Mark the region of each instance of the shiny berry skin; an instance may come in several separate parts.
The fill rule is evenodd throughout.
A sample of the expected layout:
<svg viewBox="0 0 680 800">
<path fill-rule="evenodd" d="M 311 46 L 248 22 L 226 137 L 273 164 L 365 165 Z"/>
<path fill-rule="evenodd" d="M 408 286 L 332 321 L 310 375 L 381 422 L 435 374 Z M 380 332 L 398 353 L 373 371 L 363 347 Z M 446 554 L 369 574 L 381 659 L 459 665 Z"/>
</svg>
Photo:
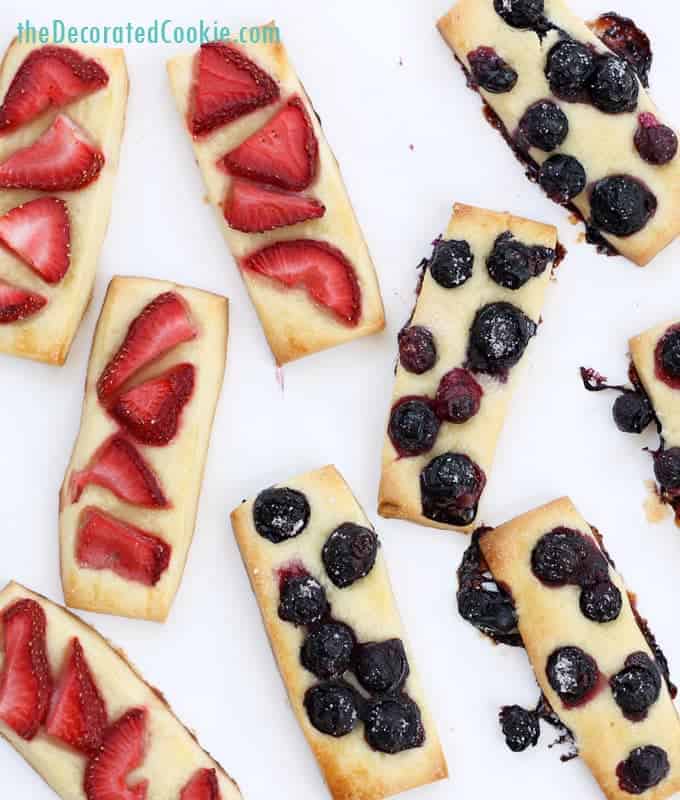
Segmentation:
<svg viewBox="0 0 680 800">
<path fill-rule="evenodd" d="M 526 147 L 532 146 L 549 153 L 563 143 L 569 133 L 569 123 L 565 114 L 554 102 L 547 100 L 542 100 L 535 103 L 528 108 L 521 119 L 519 125 L 519 142 Z"/>
<path fill-rule="evenodd" d="M 547 159 L 540 167 L 538 180 L 541 187 L 552 200 L 559 203 L 567 203 L 585 189 L 587 178 L 585 170 L 579 161 L 570 155 L 556 154 Z"/>
<path fill-rule="evenodd" d="M 409 373 L 421 375 L 433 368 L 437 360 L 437 351 L 433 336 L 430 330 L 422 326 L 410 326 L 401 330 L 398 336 L 399 354 L 401 366 Z"/>
<path fill-rule="evenodd" d="M 395 449 L 403 457 L 420 455 L 431 450 L 439 432 L 440 422 L 428 398 L 403 398 L 392 408 L 388 429 L 389 436 Z"/>
<path fill-rule="evenodd" d="M 610 679 L 610 685 L 615 701 L 625 715 L 633 719 L 641 719 L 660 696 L 662 683 L 658 668 L 646 653 L 640 652 L 632 655 L 626 660 L 624 668 Z"/>
<path fill-rule="evenodd" d="M 278 613 L 280 618 L 299 626 L 311 625 L 319 621 L 327 613 L 328 605 L 325 590 L 317 580 L 310 575 L 295 575 L 285 579 L 282 583 Z"/>
<path fill-rule="evenodd" d="M 653 56 L 649 37 L 630 19 L 611 12 L 601 15 L 595 22 L 588 25 L 598 38 L 612 51 L 631 64 L 639 76 L 643 86 L 648 87 L 648 75 L 651 67 Z"/>
<path fill-rule="evenodd" d="M 258 533 L 264 538 L 275 544 L 280 543 L 300 535 L 307 526 L 311 512 L 307 499 L 301 492 L 287 488 L 271 488 L 260 493 L 256 499 L 253 508 L 253 518 L 255 527 Z"/>
<path fill-rule="evenodd" d="M 339 588 L 347 588 L 370 573 L 374 566 L 377 555 L 379 544 L 376 534 L 370 529 L 351 523 L 344 523 L 331 534 L 324 546 L 322 552 L 322 558 L 327 574 L 335 586 Z"/>
<path fill-rule="evenodd" d="M 353 689 L 347 684 L 338 683 L 324 683 L 311 687 L 305 694 L 304 703 L 309 719 L 314 728 L 322 733 L 335 737 L 341 737 L 350 733 L 357 725 L 359 718 L 359 704 L 357 696 Z"/>
<path fill-rule="evenodd" d="M 471 327 L 467 357 L 469 366 L 472 370 L 492 375 L 505 376 L 508 370 L 519 362 L 531 338 L 536 334 L 537 325 L 521 311 L 510 303 L 504 302 L 497 302 L 487 305 L 478 311 Z"/>
<path fill-rule="evenodd" d="M 419 708 L 414 701 L 404 695 L 400 695 L 375 701 L 368 704 L 364 719 L 365 731 L 365 737 L 370 747 L 379 752 L 390 754 L 395 754 L 410 749 L 422 746 L 425 740 L 425 732 L 423 727 Z"/>
<path fill-rule="evenodd" d="M 331 621 L 316 626 L 307 636 L 302 646 L 301 653 L 301 662 L 305 668 L 321 679 L 328 679 L 342 676 L 350 666 L 356 640 L 351 628 L 342 623 Z"/>
<path fill-rule="evenodd" d="M 517 72 L 499 56 L 493 48 L 481 46 L 467 55 L 474 81 L 482 88 L 492 93 L 499 94 L 511 91 L 514 87 L 518 78 Z"/>
<path fill-rule="evenodd" d="M 561 527 L 543 535 L 536 544 L 532 552 L 531 558 L 532 572 L 540 581 L 547 585 L 557 587 L 572 583 L 578 584 L 581 572 L 589 554 L 588 542 L 583 535 L 576 531 Z"/>
<path fill-rule="evenodd" d="M 531 247 L 515 239 L 509 231 L 500 235 L 495 241 L 493 249 L 486 262 L 488 272 L 491 278 L 500 286 L 513 290 L 519 289 L 531 279 L 543 273 L 549 262 L 555 257 L 555 252 L 548 248 L 537 246 Z"/>
<path fill-rule="evenodd" d="M 670 771 L 670 766 L 667 754 L 662 748 L 652 745 L 637 748 L 631 752 L 627 759 L 618 765 L 617 772 L 620 788 L 627 793 L 638 795 L 656 786 L 664 780 Z"/>
<path fill-rule="evenodd" d="M 494 7 L 496 11 L 509 26 L 519 29 L 527 29 L 535 27 L 543 18 L 544 10 L 544 0 L 494 0 Z"/>
<path fill-rule="evenodd" d="M 659 165 L 667 164 L 674 159 L 678 151 L 678 138 L 673 129 L 660 123 L 652 113 L 641 113 L 639 117 L 639 126 L 634 137 L 634 144 L 641 158 L 650 164 Z"/>
<path fill-rule="evenodd" d="M 465 423 L 477 414 L 480 409 L 483 392 L 482 388 L 470 372 L 462 368 L 456 368 L 443 376 L 437 391 L 434 403 L 435 410 L 440 419 L 457 424 Z"/>
<path fill-rule="evenodd" d="M 469 244 L 462 240 L 441 240 L 436 243 L 433 255 L 429 263 L 429 268 L 433 279 L 442 287 L 446 289 L 456 288 L 464 284 L 472 275 L 474 260 Z"/>
<path fill-rule="evenodd" d="M 581 43 L 568 39 L 557 41 L 548 54 L 545 72 L 554 95 L 565 100 L 574 100 L 581 99 L 585 92 L 590 78 L 595 68 L 595 55 L 591 49 Z"/>
<path fill-rule="evenodd" d="M 483 471 L 466 455 L 448 452 L 439 456 L 429 463 L 421 472 L 420 481 L 422 506 L 424 516 L 431 520 L 453 525 L 470 525 L 476 517 L 478 501 L 486 484 L 486 477 Z"/>
<path fill-rule="evenodd" d="M 560 698 L 566 707 L 575 707 L 587 701 L 598 685 L 600 674 L 596 663 L 593 658 L 577 647 L 567 646 L 558 649 L 551 654 L 547 663 L 546 672 L 550 685 Z"/>
<path fill-rule="evenodd" d="M 680 380 L 680 327 L 674 326 L 667 331 L 660 341 L 658 348 L 658 364 L 661 368 L 661 372 L 671 379 Z"/>
<path fill-rule="evenodd" d="M 362 687 L 371 694 L 392 694 L 402 689 L 410 672 L 407 656 L 402 641 L 398 639 L 392 639 L 382 642 L 374 642 L 358 645 L 355 649 L 353 667 L 356 677 Z"/>
<path fill-rule="evenodd" d="M 525 709 L 517 705 L 502 707 L 499 717 L 502 731 L 509 749 L 514 752 L 522 752 L 531 747 L 536 747 L 540 734 L 540 728 L 537 713 Z"/>
<path fill-rule="evenodd" d="M 656 197 L 637 179 L 624 175 L 615 175 L 600 180 L 594 186 L 591 195 L 591 206 L 592 222 L 599 228 L 608 233 L 621 237 L 630 236 L 642 230 L 656 211 L 657 205 Z"/>
<path fill-rule="evenodd" d="M 607 113 L 620 113 L 632 111 L 636 108 L 639 94 L 639 82 L 636 72 L 628 62 L 617 56 L 611 55 L 598 59 L 589 81 L 590 100 L 596 108 Z"/>
<path fill-rule="evenodd" d="M 581 611 L 586 618 L 597 623 L 605 623 L 617 620 L 621 612 L 623 603 L 620 590 L 610 581 L 602 581 L 582 589 L 579 601 Z"/>
<path fill-rule="evenodd" d="M 673 493 L 680 490 L 680 448 L 677 447 L 659 451 L 654 458 L 654 470 L 656 478 L 659 484 L 664 491 Z"/>
<path fill-rule="evenodd" d="M 646 395 L 634 390 L 624 390 L 617 398 L 613 407 L 613 418 L 618 429 L 624 433 L 639 434 L 643 432 L 654 419 L 654 413 L 650 401 Z"/>
</svg>

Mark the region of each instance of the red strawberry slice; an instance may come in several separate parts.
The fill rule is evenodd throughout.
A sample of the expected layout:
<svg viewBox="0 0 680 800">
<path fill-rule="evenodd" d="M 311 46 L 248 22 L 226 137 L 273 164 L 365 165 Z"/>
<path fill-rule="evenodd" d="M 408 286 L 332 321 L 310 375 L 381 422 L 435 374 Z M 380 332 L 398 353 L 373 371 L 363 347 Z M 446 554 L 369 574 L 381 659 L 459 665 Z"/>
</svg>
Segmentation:
<svg viewBox="0 0 680 800">
<path fill-rule="evenodd" d="M 260 233 L 322 217 L 326 212 L 325 206 L 315 199 L 236 179 L 233 183 L 224 207 L 225 219 L 232 228 L 248 233 Z"/>
<path fill-rule="evenodd" d="M 21 64 L 10 85 L 0 110 L 0 133 L 7 133 L 34 119 L 50 108 L 60 108 L 100 89 L 107 85 L 109 78 L 104 68 L 96 61 L 88 59 L 73 49 L 51 46 L 46 46 L 32 51 Z"/>
<path fill-rule="evenodd" d="M 168 292 L 158 296 L 148 304 L 130 325 L 123 343 L 100 377 L 97 386 L 98 396 L 103 405 L 109 405 L 123 385 L 139 370 L 180 344 L 197 337 L 197 330 L 191 318 L 186 302 L 176 292 Z"/>
<path fill-rule="evenodd" d="M 138 506 L 150 508 L 168 508 L 169 504 L 154 472 L 133 444 L 121 435 L 114 434 L 96 451 L 89 464 L 84 470 L 73 473 L 71 477 L 71 503 L 78 502 L 86 486 L 90 484 L 94 484 L 109 490 L 122 500 Z"/>
<path fill-rule="evenodd" d="M 14 208 L 0 218 L 0 242 L 14 253 L 49 284 L 56 284 L 65 276 L 70 264 L 70 222 L 65 201 L 55 197 L 41 197 Z"/>
<path fill-rule="evenodd" d="M 309 187 L 316 175 L 318 159 L 318 142 L 303 102 L 299 97 L 294 97 L 266 124 L 220 161 L 218 165 L 231 174 L 292 191 L 301 191 Z"/>
<path fill-rule="evenodd" d="M 181 791 L 179 800 L 222 800 L 215 769 L 202 769 L 197 771 L 187 784 Z"/>
<path fill-rule="evenodd" d="M 192 395 L 195 382 L 195 369 L 192 364 L 184 363 L 171 368 L 159 376 L 136 386 L 122 395 L 111 409 L 111 414 L 136 440 L 145 445 L 162 446 L 167 444 L 176 436 L 182 410 Z"/>
<path fill-rule="evenodd" d="M 84 790 L 87 800 L 143 800 L 147 797 L 148 781 L 142 780 L 131 786 L 127 782 L 128 775 L 139 767 L 144 760 L 146 745 L 148 713 L 145 708 L 134 708 L 128 711 L 105 731 L 100 749 L 95 756 L 91 758 L 85 769 Z"/>
<path fill-rule="evenodd" d="M 85 132 L 64 114 L 60 114 L 46 131 L 33 143 L 16 151 L 0 164 L 0 188 L 31 189 L 46 191 L 73 191 L 85 187 L 97 178 L 105 162 L 104 154 L 96 147 Z"/>
<path fill-rule="evenodd" d="M 217 42 L 202 44 L 196 59 L 194 83 L 190 100 L 189 126 L 193 136 L 200 136 L 269 104 L 279 99 L 279 88 L 272 78 L 234 46 Z"/>
<path fill-rule="evenodd" d="M 155 586 L 169 565 L 171 554 L 171 546 L 158 537 L 115 518 L 94 507 L 88 507 L 83 512 L 76 542 L 76 560 L 81 567 L 97 570 L 110 570 L 123 578 L 149 586 Z"/>
<path fill-rule="evenodd" d="M 243 260 L 242 265 L 245 270 L 267 277 L 289 288 L 304 288 L 314 301 L 331 311 L 342 322 L 351 326 L 357 326 L 361 312 L 361 293 L 354 268 L 340 251 L 326 243 L 312 240 L 281 241 L 257 252 Z"/>
<path fill-rule="evenodd" d="M 74 637 L 53 697 L 46 725 L 47 733 L 86 755 L 92 755 L 98 750 L 105 730 L 108 724 L 108 716 L 106 706 L 92 675 L 79 640 Z"/>
<path fill-rule="evenodd" d="M 0 280 L 0 325 L 11 323 L 31 317 L 43 308 L 47 303 L 47 299 L 40 295 L 20 288 Z"/>
<path fill-rule="evenodd" d="M 34 738 L 47 715 L 52 688 L 52 681 L 46 648 L 46 617 L 43 609 L 35 600 L 23 599 L 16 602 L 2 613 L 5 655 L 0 680 L 0 719 L 24 739 L 29 740 Z"/>
</svg>

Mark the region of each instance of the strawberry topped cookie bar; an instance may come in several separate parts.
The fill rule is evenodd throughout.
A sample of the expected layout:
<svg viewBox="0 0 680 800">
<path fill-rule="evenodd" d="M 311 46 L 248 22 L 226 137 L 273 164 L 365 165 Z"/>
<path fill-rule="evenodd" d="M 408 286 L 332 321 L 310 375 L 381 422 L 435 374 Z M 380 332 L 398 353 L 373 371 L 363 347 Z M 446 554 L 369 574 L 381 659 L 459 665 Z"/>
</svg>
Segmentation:
<svg viewBox="0 0 680 800">
<path fill-rule="evenodd" d="M 281 43 L 243 46 L 213 41 L 202 46 L 198 53 L 179 56 L 167 64 L 174 97 L 193 141 L 194 152 L 207 187 L 210 202 L 216 207 L 227 243 L 237 261 L 277 363 L 281 364 L 384 329 L 384 313 L 374 266 L 352 208 L 336 161 L 326 140 L 317 117 Z M 263 43 L 278 38 L 276 29 L 267 25 L 261 30 Z"/>
<path fill-rule="evenodd" d="M 87 47 L 76 49 L 51 45 L 36 47 L 14 41 L 6 53 L 0 72 L 0 352 L 62 365 L 91 296 L 100 251 L 107 227 L 127 103 L 128 82 L 123 50 Z"/>
</svg>

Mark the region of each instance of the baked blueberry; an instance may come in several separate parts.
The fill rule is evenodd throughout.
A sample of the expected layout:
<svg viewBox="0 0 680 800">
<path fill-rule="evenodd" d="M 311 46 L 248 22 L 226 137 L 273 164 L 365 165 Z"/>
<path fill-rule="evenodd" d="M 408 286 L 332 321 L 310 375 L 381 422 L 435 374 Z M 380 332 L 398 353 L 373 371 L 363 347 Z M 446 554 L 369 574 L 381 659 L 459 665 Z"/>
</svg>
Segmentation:
<svg viewBox="0 0 680 800">
<path fill-rule="evenodd" d="M 524 29 L 534 28 L 542 21 L 544 12 L 544 0 L 494 0 L 494 7 L 496 11 L 508 25 L 515 28 Z"/>
<path fill-rule="evenodd" d="M 339 682 L 333 682 L 315 685 L 305 693 L 304 703 L 309 719 L 314 728 L 324 734 L 336 737 L 341 737 L 347 735 L 356 727 L 359 717 L 358 699 L 356 693 L 349 685 Z"/>
<path fill-rule="evenodd" d="M 379 544 L 376 534 L 368 528 L 351 523 L 344 523 L 333 532 L 325 543 L 322 552 L 322 559 L 327 573 L 333 584 L 339 588 L 346 588 L 370 573 L 375 563 Z"/>
<path fill-rule="evenodd" d="M 434 280 L 442 287 L 448 289 L 456 288 L 464 284 L 472 275 L 474 260 L 469 244 L 463 240 L 442 240 L 436 243 L 432 257 L 429 263 L 430 272 Z"/>
<path fill-rule="evenodd" d="M 299 626 L 310 625 L 319 621 L 327 613 L 328 605 L 325 590 L 317 580 L 310 575 L 297 575 L 286 578 L 282 583 L 278 613 L 280 618 Z"/>
<path fill-rule="evenodd" d="M 644 86 L 648 86 L 648 76 L 652 61 L 652 51 L 649 37 L 630 19 L 611 12 L 602 15 L 590 26 L 601 41 L 612 51 L 630 63 L 638 74 Z"/>
<path fill-rule="evenodd" d="M 513 290 L 519 289 L 532 278 L 542 274 L 555 255 L 554 251 L 549 248 L 537 246 L 531 247 L 515 239 L 509 231 L 500 235 L 495 241 L 493 249 L 487 259 L 487 269 L 491 278 L 500 286 Z"/>
<path fill-rule="evenodd" d="M 479 412 L 483 393 L 483 389 L 468 370 L 461 368 L 455 368 L 444 375 L 439 385 L 434 402 L 436 412 L 440 419 L 457 424 L 461 424 L 469 420 Z"/>
<path fill-rule="evenodd" d="M 437 351 L 433 336 L 430 330 L 422 326 L 410 326 L 401 330 L 398 336 L 400 363 L 405 370 L 414 374 L 423 374 L 431 369 L 437 361 Z"/>
<path fill-rule="evenodd" d="M 586 702 L 598 685 L 600 675 L 598 667 L 594 659 L 579 648 L 574 646 L 566 646 L 558 649 L 551 654 L 547 663 L 546 672 L 550 685 L 560 698 L 566 707 L 574 707 Z"/>
<path fill-rule="evenodd" d="M 649 163 L 656 165 L 665 165 L 674 159 L 678 151 L 678 138 L 673 129 L 660 123 L 652 113 L 641 113 L 639 117 L 639 125 L 634 137 L 634 144 L 641 158 Z"/>
<path fill-rule="evenodd" d="M 401 457 L 414 456 L 422 454 L 431 450 L 439 432 L 440 422 L 428 398 L 406 398 L 401 400 L 393 407 L 388 428 L 388 432 L 393 445 Z"/>
<path fill-rule="evenodd" d="M 613 55 L 600 57 L 597 61 L 589 82 L 590 99 L 594 106 L 602 111 L 609 113 L 620 113 L 632 111 L 636 108 L 639 94 L 639 83 L 637 75 L 632 66 L 626 60 Z"/>
<path fill-rule="evenodd" d="M 522 752 L 537 745 L 540 734 L 539 718 L 536 712 L 527 710 L 517 705 L 502 707 L 499 715 L 499 719 L 506 744 L 512 752 Z"/>
<path fill-rule="evenodd" d="M 547 159 L 540 167 L 538 180 L 542 188 L 551 199 L 560 203 L 566 203 L 582 192 L 585 188 L 587 180 L 585 169 L 577 159 L 569 155 L 555 154 Z"/>
<path fill-rule="evenodd" d="M 531 557 L 532 572 L 540 581 L 548 585 L 557 587 L 572 583 L 578 584 L 584 565 L 588 559 L 590 550 L 588 541 L 580 532 L 563 527 L 559 527 L 541 537 L 533 549 Z"/>
<path fill-rule="evenodd" d="M 520 144 L 527 149 L 530 145 L 549 153 L 563 143 L 569 133 L 569 123 L 565 114 L 554 102 L 547 100 L 541 100 L 530 106 L 526 111 L 520 121 L 518 135 Z"/>
<path fill-rule="evenodd" d="M 613 407 L 613 416 L 615 423 L 619 430 L 625 433 L 640 434 L 647 428 L 654 418 L 654 413 L 650 402 L 646 394 L 633 390 L 625 389 L 617 398 Z"/>
<path fill-rule="evenodd" d="M 496 302 L 485 306 L 477 312 L 471 327 L 467 357 L 469 367 L 476 371 L 501 376 L 505 375 L 509 369 L 519 362 L 530 340 L 536 333 L 537 325 L 516 307 L 506 302 Z"/>
<path fill-rule="evenodd" d="M 467 57 L 471 68 L 473 78 L 478 85 L 489 92 L 498 94 L 512 91 L 518 79 L 518 73 L 490 47 L 482 46 L 468 53 Z"/>
<path fill-rule="evenodd" d="M 580 609 L 584 616 L 594 622 L 605 623 L 618 619 L 622 608 L 622 598 L 620 590 L 610 581 L 606 580 L 583 588 L 579 600 Z"/>
<path fill-rule="evenodd" d="M 551 49 L 547 58 L 545 73 L 554 95 L 562 99 L 569 100 L 581 99 L 585 94 L 587 85 L 595 67 L 595 55 L 592 49 L 580 43 L 570 39 L 564 39 L 557 42 Z"/>
<path fill-rule="evenodd" d="M 620 788 L 631 794 L 641 794 L 657 785 L 666 778 L 670 770 L 670 766 L 667 754 L 663 749 L 653 745 L 649 745 L 634 749 L 626 760 L 620 763 L 617 768 Z"/>
<path fill-rule="evenodd" d="M 273 543 L 277 544 L 295 537 L 302 533 L 308 524 L 310 515 L 310 508 L 307 499 L 301 492 L 288 488 L 270 488 L 260 493 L 256 499 L 253 508 L 253 516 L 255 528 L 260 535 Z"/>
<path fill-rule="evenodd" d="M 632 655 L 626 660 L 624 668 L 610 679 L 610 685 L 616 702 L 624 714 L 634 719 L 641 719 L 653 704 L 658 700 L 661 690 L 661 677 L 657 667 L 647 654 L 640 652 Z"/>
<path fill-rule="evenodd" d="M 358 645 L 355 649 L 353 668 L 357 679 L 362 687 L 368 692 L 374 694 L 388 694 L 397 692 L 402 689 L 410 671 L 407 657 L 402 641 L 398 639 L 392 639 L 382 642 L 372 642 Z"/>
<path fill-rule="evenodd" d="M 486 477 L 483 471 L 466 455 L 448 452 L 437 457 L 424 468 L 420 476 L 421 499 L 424 516 L 434 521 L 452 525 L 470 525 L 476 517 L 478 502 L 486 483 Z"/>
<path fill-rule="evenodd" d="M 664 335 L 660 341 L 657 354 L 658 364 L 665 376 L 676 380 L 680 380 L 680 327 L 673 325 Z"/>
<path fill-rule="evenodd" d="M 616 175 L 602 179 L 594 185 L 591 196 L 591 204 L 592 220 L 595 226 L 610 234 L 622 237 L 630 236 L 642 230 L 656 211 L 657 199 L 641 181 L 626 175 Z"/>
<path fill-rule="evenodd" d="M 329 621 L 316 626 L 307 636 L 302 646 L 301 653 L 301 660 L 304 667 L 321 679 L 328 679 L 342 676 L 350 666 L 356 640 L 351 628 L 341 622 Z"/>
<path fill-rule="evenodd" d="M 425 732 L 422 724 L 420 711 L 416 703 L 404 694 L 394 697 L 386 698 L 368 703 L 367 709 L 364 719 L 366 741 L 374 750 L 389 754 L 394 754 L 410 749 L 422 746 L 425 740 Z"/>
<path fill-rule="evenodd" d="M 677 447 L 658 451 L 654 458 L 654 470 L 656 478 L 662 489 L 666 492 L 674 493 L 680 490 L 680 448 Z"/>
</svg>

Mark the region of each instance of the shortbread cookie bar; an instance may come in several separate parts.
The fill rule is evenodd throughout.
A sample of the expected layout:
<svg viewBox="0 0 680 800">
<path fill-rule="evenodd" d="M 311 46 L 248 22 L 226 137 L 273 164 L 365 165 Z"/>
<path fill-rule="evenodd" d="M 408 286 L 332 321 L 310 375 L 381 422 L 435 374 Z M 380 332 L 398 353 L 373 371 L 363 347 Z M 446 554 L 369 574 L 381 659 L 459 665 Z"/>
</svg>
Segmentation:
<svg viewBox="0 0 680 800">
<path fill-rule="evenodd" d="M 568 498 L 563 498 L 480 535 L 480 547 L 494 578 L 514 600 L 520 633 L 538 682 L 553 711 L 573 735 L 577 749 L 610 800 L 625 800 L 634 795 L 661 800 L 680 790 L 680 723 L 664 673 L 667 667 L 644 627 L 623 581 L 602 546 L 598 534 L 584 520 Z"/>
<path fill-rule="evenodd" d="M 165 620 L 180 583 L 192 538 L 212 423 L 225 369 L 228 321 L 226 298 L 158 280 L 115 277 L 110 284 L 94 338 L 87 376 L 81 428 L 60 494 L 60 526 L 62 579 L 67 606 L 159 621 Z"/>
<path fill-rule="evenodd" d="M 90 300 L 101 249 L 108 223 L 127 103 L 128 81 L 123 50 L 91 47 L 34 46 L 14 40 L 5 55 L 0 72 L 0 306 L 0 352 L 60 365 L 65 362 L 73 339 Z"/>
<path fill-rule="evenodd" d="M 546 287 L 561 253 L 556 228 L 513 216 L 457 204 L 445 236 L 436 243 L 431 259 L 425 264 L 413 317 L 399 335 L 399 357 L 392 406 L 384 448 L 378 512 L 385 517 L 397 517 L 433 527 L 470 531 L 474 524 L 508 406 L 525 350 L 538 328 Z"/>
<path fill-rule="evenodd" d="M 177 719 L 159 691 L 147 684 L 121 653 L 92 628 L 61 607 L 13 582 L 0 591 L 0 627 L 4 633 L 0 677 L 0 732 L 63 800 L 109 800 L 114 797 L 156 800 L 235 800 L 242 797 L 237 786 L 221 767 L 199 745 L 194 735 Z"/>
<path fill-rule="evenodd" d="M 440 31 L 466 72 L 469 84 L 480 92 L 492 120 L 528 170 L 529 177 L 541 184 L 549 196 L 574 210 L 585 220 L 591 239 L 606 245 L 640 265 L 645 265 L 680 233 L 680 160 L 676 133 L 668 126 L 643 87 L 651 55 L 639 63 L 632 56 L 641 52 L 637 47 L 626 48 L 626 37 L 612 34 L 613 26 L 621 33 L 623 23 L 632 26 L 629 20 L 613 20 L 611 14 L 592 28 L 602 35 L 602 40 L 560 0 L 462 0 L 438 22 Z"/>
<path fill-rule="evenodd" d="M 447 777 L 447 769 L 433 720 L 425 704 L 423 693 L 392 593 L 379 539 L 344 480 L 334 467 L 329 466 L 260 493 L 254 501 L 244 503 L 232 513 L 232 524 L 294 712 L 336 800 L 374 800 Z"/>
<path fill-rule="evenodd" d="M 215 42 L 203 45 L 197 53 L 179 56 L 168 63 L 168 71 L 177 106 L 192 138 L 194 153 L 227 242 L 240 269 L 274 355 L 280 364 L 384 329 L 384 312 L 375 270 L 336 161 L 323 132 L 318 118 L 273 26 L 261 28 L 261 44 L 245 46 Z"/>
</svg>

